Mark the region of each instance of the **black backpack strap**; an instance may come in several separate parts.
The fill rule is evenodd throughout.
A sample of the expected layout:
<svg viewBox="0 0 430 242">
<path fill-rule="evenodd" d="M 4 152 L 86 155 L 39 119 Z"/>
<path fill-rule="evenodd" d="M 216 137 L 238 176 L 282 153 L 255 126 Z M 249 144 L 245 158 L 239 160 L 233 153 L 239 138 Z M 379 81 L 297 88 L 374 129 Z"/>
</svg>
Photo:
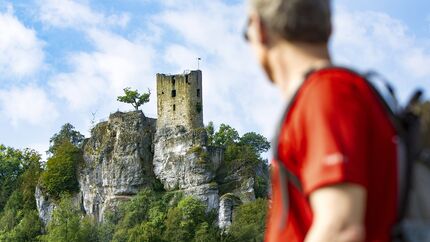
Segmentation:
<svg viewBox="0 0 430 242">
<path fill-rule="evenodd" d="M 413 168 L 413 164 L 418 158 L 422 150 L 419 148 L 420 144 L 418 143 L 420 130 L 419 129 L 419 117 L 411 111 L 413 106 L 417 103 L 419 103 L 423 94 L 422 90 L 416 90 L 403 110 L 395 110 L 388 104 L 386 100 L 377 89 L 370 80 L 376 76 L 380 78 L 377 72 L 368 72 L 364 77 L 370 87 L 385 109 L 396 130 L 401 142 L 399 145 L 398 149 L 403 150 L 403 157 L 398 157 L 399 182 L 398 216 L 397 220 L 400 221 L 405 218 L 405 217 L 409 203 L 409 196 L 412 186 Z M 384 79 L 379 79 L 384 82 L 386 88 L 394 98 L 394 90 L 388 82 Z"/>
</svg>

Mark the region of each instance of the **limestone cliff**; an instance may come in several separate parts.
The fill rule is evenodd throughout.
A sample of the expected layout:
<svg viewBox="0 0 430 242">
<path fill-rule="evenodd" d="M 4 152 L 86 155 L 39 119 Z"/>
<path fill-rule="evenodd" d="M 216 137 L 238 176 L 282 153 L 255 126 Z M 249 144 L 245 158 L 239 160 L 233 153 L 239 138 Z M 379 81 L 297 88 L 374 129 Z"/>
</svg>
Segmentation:
<svg viewBox="0 0 430 242">
<path fill-rule="evenodd" d="M 108 121 L 99 123 L 92 129 L 91 137 L 84 142 L 83 149 L 83 163 L 79 164 L 78 173 L 78 178 L 80 189 L 74 196 L 76 203 L 85 213 L 93 216 L 98 221 L 102 221 L 106 211 L 114 210 L 120 202 L 128 200 L 144 187 L 162 187 L 167 191 L 180 191 L 187 195 L 191 195 L 200 199 L 208 206 L 208 210 L 214 210 L 219 211 L 219 224 L 224 228 L 228 227 L 232 219 L 232 211 L 237 205 L 251 201 L 255 199 L 255 171 L 249 171 L 241 166 L 235 167 L 226 166 L 223 161 L 224 150 L 219 147 L 207 146 L 207 136 L 205 128 L 191 128 L 179 125 L 172 127 L 157 127 L 157 120 L 145 117 L 141 111 L 124 113 L 118 112 L 110 115 Z M 45 224 L 48 222 L 55 207 L 55 203 L 38 188 L 35 193 L 40 217 Z"/>
<path fill-rule="evenodd" d="M 93 129 L 90 137 L 85 144 L 83 148 L 84 152 L 84 163 L 80 166 L 78 178 L 82 197 L 83 208 L 87 214 L 91 214 L 101 221 L 105 211 L 116 207 L 118 203 L 129 198 L 134 195 L 143 187 L 150 187 L 154 185 L 155 181 L 152 166 L 153 153 L 152 151 L 155 128 L 155 119 L 145 117 L 141 111 L 125 113 L 117 112 L 110 116 L 108 121 L 97 124 Z"/>
<path fill-rule="evenodd" d="M 209 210 L 219 211 L 219 220 L 223 227 L 227 227 L 232 218 L 232 211 L 236 205 L 254 200 L 255 196 L 256 173 L 241 166 L 231 167 L 224 165 L 224 148 L 207 146 L 207 134 L 203 124 L 202 71 L 196 70 L 176 75 L 157 74 L 157 107 L 158 119 L 146 118 L 140 110 L 126 113 L 118 112 L 110 115 L 109 120 L 96 125 L 91 132 L 91 137 L 84 142 L 83 148 L 83 162 L 79 165 L 78 172 L 79 192 L 73 195 L 79 206 L 85 213 L 94 217 L 98 221 L 102 221 L 106 211 L 115 209 L 121 202 L 129 199 L 143 188 L 163 187 L 167 191 L 180 191 L 187 195 L 191 195 L 203 201 Z M 35 194 L 40 217 L 47 224 L 55 207 L 55 203 L 38 188 Z M 220 208 L 220 195 L 230 194 L 222 198 Z"/>
<path fill-rule="evenodd" d="M 206 131 L 202 129 L 187 130 L 184 126 L 178 126 L 174 128 L 163 128 L 157 130 L 154 141 L 154 172 L 156 176 L 162 183 L 167 191 L 176 190 L 181 190 L 187 195 L 193 195 L 199 198 L 207 204 L 209 209 L 218 209 L 218 185 L 215 181 L 215 174 L 221 162 L 222 156 L 222 149 L 206 146 Z"/>
</svg>

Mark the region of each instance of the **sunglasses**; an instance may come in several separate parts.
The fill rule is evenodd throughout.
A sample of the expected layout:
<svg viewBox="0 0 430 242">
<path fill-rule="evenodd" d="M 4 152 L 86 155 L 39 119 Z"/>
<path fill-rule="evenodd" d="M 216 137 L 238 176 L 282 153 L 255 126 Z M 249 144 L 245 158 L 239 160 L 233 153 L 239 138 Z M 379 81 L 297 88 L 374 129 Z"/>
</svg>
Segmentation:
<svg viewBox="0 0 430 242">
<path fill-rule="evenodd" d="M 243 37 L 246 42 L 249 42 L 249 39 L 248 30 L 251 23 L 251 19 L 248 17 L 246 24 L 243 30 Z"/>
</svg>

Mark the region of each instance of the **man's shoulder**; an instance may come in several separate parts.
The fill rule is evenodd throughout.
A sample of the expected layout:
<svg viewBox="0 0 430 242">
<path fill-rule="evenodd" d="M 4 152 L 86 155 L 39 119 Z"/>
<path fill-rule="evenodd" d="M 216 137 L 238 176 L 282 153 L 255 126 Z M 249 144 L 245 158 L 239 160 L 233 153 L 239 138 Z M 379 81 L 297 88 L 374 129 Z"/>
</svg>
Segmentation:
<svg viewBox="0 0 430 242">
<path fill-rule="evenodd" d="M 349 103 L 363 104 L 363 97 L 369 94 L 370 90 L 364 78 L 356 72 L 345 68 L 332 67 L 320 70 L 310 74 L 306 80 L 299 96 L 299 102 L 305 105 L 298 105 L 303 108 L 328 107 L 339 106 L 346 102 Z"/>
<path fill-rule="evenodd" d="M 329 94 L 339 92 L 339 91 L 357 93 L 362 88 L 367 86 L 365 79 L 357 72 L 350 69 L 338 67 L 332 67 L 317 71 L 309 75 L 306 81 L 307 85 L 306 86 L 307 91 L 312 92 Z"/>
</svg>

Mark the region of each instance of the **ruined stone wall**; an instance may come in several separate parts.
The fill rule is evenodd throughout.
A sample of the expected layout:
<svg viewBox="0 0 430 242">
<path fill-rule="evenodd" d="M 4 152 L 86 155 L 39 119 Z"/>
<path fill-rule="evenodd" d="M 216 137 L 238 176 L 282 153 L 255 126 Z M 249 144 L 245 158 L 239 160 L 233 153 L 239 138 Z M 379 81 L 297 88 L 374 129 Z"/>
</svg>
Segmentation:
<svg viewBox="0 0 430 242">
<path fill-rule="evenodd" d="M 158 129 L 169 127 L 183 126 L 189 130 L 203 127 L 203 110 L 202 87 L 202 73 L 199 69 L 186 74 L 173 75 L 157 74 L 157 108 L 158 114 L 157 127 Z"/>
</svg>

